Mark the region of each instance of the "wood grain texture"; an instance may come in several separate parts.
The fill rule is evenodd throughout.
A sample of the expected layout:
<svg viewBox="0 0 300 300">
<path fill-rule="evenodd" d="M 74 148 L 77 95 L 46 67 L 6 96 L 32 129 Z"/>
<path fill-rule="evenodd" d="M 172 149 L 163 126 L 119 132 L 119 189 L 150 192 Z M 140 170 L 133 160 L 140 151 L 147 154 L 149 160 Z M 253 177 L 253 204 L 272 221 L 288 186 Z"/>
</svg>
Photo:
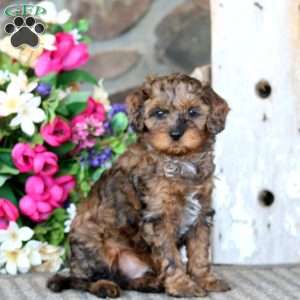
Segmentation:
<svg viewBox="0 0 300 300">
<path fill-rule="evenodd" d="M 256 1 L 250 0 L 237 1 L 227 0 L 211 0 L 213 41 L 212 62 L 213 89 L 229 102 L 231 109 L 225 131 L 218 138 L 216 152 L 217 180 L 214 201 L 217 212 L 215 220 L 213 260 L 217 263 L 253 264 L 297 263 L 300 259 L 300 91 L 300 20 L 299 1 L 293 0 Z M 271 86 L 271 95 L 266 98 L 259 97 L 254 87 L 261 80 L 266 80 Z M 258 199 L 258 194 L 264 190 L 270 191 L 274 196 L 274 203 L 270 206 L 263 206 Z"/>
</svg>

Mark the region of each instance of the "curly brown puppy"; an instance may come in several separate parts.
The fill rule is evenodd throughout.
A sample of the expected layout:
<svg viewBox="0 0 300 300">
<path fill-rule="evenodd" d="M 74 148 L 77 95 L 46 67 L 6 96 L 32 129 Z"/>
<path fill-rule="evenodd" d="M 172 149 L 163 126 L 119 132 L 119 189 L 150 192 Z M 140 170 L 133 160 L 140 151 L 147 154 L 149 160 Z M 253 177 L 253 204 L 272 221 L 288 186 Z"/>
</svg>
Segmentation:
<svg viewBox="0 0 300 300">
<path fill-rule="evenodd" d="M 135 290 L 143 292 L 165 292 L 170 295 L 180 297 L 205 296 L 208 291 L 225 291 L 229 289 L 228 285 L 214 276 L 210 270 L 209 257 L 209 244 L 210 220 L 212 215 L 211 200 L 214 167 L 213 158 L 213 148 L 216 134 L 224 129 L 226 116 L 229 110 L 227 104 L 209 86 L 204 86 L 197 80 L 181 74 L 149 79 L 140 89 L 127 97 L 128 110 L 131 123 L 139 134 L 138 143 L 131 146 L 95 186 L 89 199 L 83 202 L 73 223 L 70 235 L 71 251 L 71 274 L 69 278 L 58 275 L 49 280 L 48 287 L 55 292 L 70 288 L 85 290 L 100 297 L 118 297 L 121 289 Z M 186 265 L 182 262 L 179 250 L 184 244 L 187 249 L 188 261 Z"/>
</svg>

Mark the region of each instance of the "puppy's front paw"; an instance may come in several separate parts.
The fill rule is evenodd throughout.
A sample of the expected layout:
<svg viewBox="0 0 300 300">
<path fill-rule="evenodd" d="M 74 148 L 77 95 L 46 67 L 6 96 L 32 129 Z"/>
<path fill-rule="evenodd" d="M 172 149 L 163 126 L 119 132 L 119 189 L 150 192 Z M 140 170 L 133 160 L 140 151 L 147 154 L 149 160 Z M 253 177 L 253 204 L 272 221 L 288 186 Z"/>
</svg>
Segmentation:
<svg viewBox="0 0 300 300">
<path fill-rule="evenodd" d="M 183 275 L 179 276 L 174 276 L 167 278 L 165 283 L 166 287 L 166 291 L 170 296 L 177 297 L 204 297 L 208 294 L 207 293 L 201 286 L 196 284 L 191 278 L 186 275 Z"/>
<path fill-rule="evenodd" d="M 202 287 L 204 289 L 209 292 L 225 292 L 231 290 L 231 289 L 228 283 L 223 280 L 219 279 L 212 274 L 211 274 L 206 277 L 202 278 L 199 283 Z"/>
<path fill-rule="evenodd" d="M 100 298 L 108 298 L 106 297 L 113 298 L 118 298 L 120 295 L 120 289 L 118 285 L 113 282 L 105 280 L 99 280 L 96 282 L 92 283 L 89 289 L 89 292 Z"/>
</svg>

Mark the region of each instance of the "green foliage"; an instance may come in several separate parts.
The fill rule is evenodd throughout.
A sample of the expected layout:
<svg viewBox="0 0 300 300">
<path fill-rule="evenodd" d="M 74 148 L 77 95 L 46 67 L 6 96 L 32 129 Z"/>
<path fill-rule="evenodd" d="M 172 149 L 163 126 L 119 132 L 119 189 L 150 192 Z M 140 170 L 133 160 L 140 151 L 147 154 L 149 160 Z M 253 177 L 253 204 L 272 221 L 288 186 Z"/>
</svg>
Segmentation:
<svg viewBox="0 0 300 300">
<path fill-rule="evenodd" d="M 95 77 L 86 71 L 82 70 L 76 70 L 72 71 L 61 73 L 58 76 L 58 86 L 62 87 L 66 87 L 71 85 L 72 83 L 77 82 L 82 82 L 89 83 L 95 85 L 97 85 L 98 81 Z"/>
<path fill-rule="evenodd" d="M 59 95 L 59 91 L 58 90 L 54 90 L 49 98 L 43 101 L 42 106 L 46 114 L 47 118 L 47 122 L 49 122 L 53 121 L 56 116 L 56 111 L 59 105 L 60 101 Z"/>
<path fill-rule="evenodd" d="M 60 156 L 61 157 L 62 157 L 71 152 L 76 146 L 76 145 L 71 142 L 68 142 L 64 144 L 59 147 L 53 148 L 51 148 L 51 152 L 53 152 Z"/>
<path fill-rule="evenodd" d="M 62 101 L 59 104 L 56 111 L 60 114 L 66 117 L 71 118 L 80 113 L 86 108 L 87 104 L 87 100 L 90 94 L 87 92 L 74 92 L 69 95 Z"/>
<path fill-rule="evenodd" d="M 77 28 L 80 33 L 86 33 L 89 29 L 89 24 L 88 20 L 84 19 L 83 19 L 79 20 L 79 21 L 77 25 Z"/>
<path fill-rule="evenodd" d="M 19 70 L 23 69 L 22 65 L 21 64 L 17 62 L 13 62 L 11 58 L 7 55 L 2 52 L 0 52 L 0 62 L 1 70 L 5 70 L 15 74 L 18 73 Z"/>
<path fill-rule="evenodd" d="M 18 203 L 13 187 L 7 181 L 5 184 L 0 187 L 0 198 L 4 198 L 11 201 L 13 204 L 17 205 Z"/>
<path fill-rule="evenodd" d="M 126 114 L 122 112 L 118 112 L 113 118 L 111 122 L 111 126 L 115 135 L 119 135 L 123 133 L 128 127 L 128 118 Z"/>
<path fill-rule="evenodd" d="M 49 219 L 44 223 L 36 226 L 34 230 L 36 239 L 43 242 L 47 242 L 53 245 L 58 246 L 63 246 L 65 241 L 64 222 L 68 219 L 68 215 L 66 211 L 60 208 L 55 210 L 55 211 Z"/>
<path fill-rule="evenodd" d="M 11 150 L 9 149 L 0 149 L 0 175 L 8 176 L 11 175 L 18 175 L 19 173 L 19 172 L 15 167 L 12 161 L 11 156 Z"/>
</svg>

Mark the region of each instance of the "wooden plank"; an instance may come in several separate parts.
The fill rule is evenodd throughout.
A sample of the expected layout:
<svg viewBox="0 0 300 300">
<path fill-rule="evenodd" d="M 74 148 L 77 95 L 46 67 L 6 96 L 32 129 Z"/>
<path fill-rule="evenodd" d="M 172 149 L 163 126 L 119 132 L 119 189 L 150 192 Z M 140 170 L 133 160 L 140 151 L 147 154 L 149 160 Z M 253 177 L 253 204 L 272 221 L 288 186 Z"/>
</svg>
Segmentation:
<svg viewBox="0 0 300 300">
<path fill-rule="evenodd" d="M 229 102 L 231 109 L 226 130 L 217 138 L 216 154 L 217 176 L 214 203 L 217 212 L 215 223 L 213 242 L 213 260 L 217 263 L 255 264 L 295 263 L 300 261 L 300 106 L 300 0 L 244 0 L 240 1 L 224 0 L 211 0 L 212 20 L 212 77 L 214 89 Z M 260 84 L 260 95 L 255 87 L 262 80 L 267 81 Z M 268 206 L 262 201 L 270 202 L 273 194 L 274 203 Z M 259 196 L 262 191 L 269 191 L 265 193 L 260 201 Z"/>
</svg>

